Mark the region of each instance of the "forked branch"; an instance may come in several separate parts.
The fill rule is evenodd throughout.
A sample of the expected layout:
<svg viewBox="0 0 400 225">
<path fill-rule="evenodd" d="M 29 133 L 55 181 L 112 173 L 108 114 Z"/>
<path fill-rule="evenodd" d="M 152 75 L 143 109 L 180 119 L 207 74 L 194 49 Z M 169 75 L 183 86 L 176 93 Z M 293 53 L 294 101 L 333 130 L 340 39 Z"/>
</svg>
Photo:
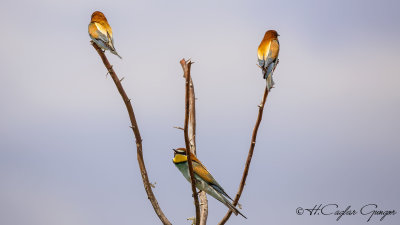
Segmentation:
<svg viewBox="0 0 400 225">
<path fill-rule="evenodd" d="M 193 81 L 190 75 L 189 92 L 189 114 L 188 135 L 189 139 L 191 148 L 190 150 L 193 154 L 197 155 L 196 148 L 196 114 L 195 99 L 196 101 Z M 199 192 L 200 208 L 200 225 L 206 225 L 208 214 L 208 203 L 206 194 L 203 190 Z M 187 63 L 183 58 L 180 62 L 180 63 L 184 72 L 183 76 L 186 82 L 186 78 L 187 72 L 185 74 L 185 69 L 187 69 Z"/>
<path fill-rule="evenodd" d="M 180 62 L 184 72 L 185 82 L 185 113 L 184 132 L 184 136 L 187 156 L 188 162 L 189 172 L 191 179 L 191 184 L 194 201 L 195 205 L 196 214 L 195 225 L 199 225 L 200 221 L 200 216 L 199 201 L 198 196 L 195 185 L 196 181 L 194 176 L 193 167 L 191 156 L 191 149 L 192 149 L 190 141 L 188 132 L 189 118 L 189 114 L 190 84 L 190 71 L 192 62 L 190 60 L 186 61 L 183 58 Z"/>
<path fill-rule="evenodd" d="M 143 157 L 142 142 L 141 136 L 139 130 L 131 103 L 131 101 L 128 97 L 122 86 L 120 81 L 105 55 L 101 48 L 99 48 L 92 40 L 91 42 L 92 45 L 98 53 L 102 60 L 105 66 L 113 80 L 124 102 L 128 112 L 131 123 L 131 127 L 133 131 L 136 140 L 137 154 L 137 158 L 142 178 L 145 190 L 150 201 L 157 215 L 161 221 L 165 225 L 171 225 L 171 224 L 164 214 L 159 205 L 157 200 L 152 191 L 144 161 Z"/>
</svg>

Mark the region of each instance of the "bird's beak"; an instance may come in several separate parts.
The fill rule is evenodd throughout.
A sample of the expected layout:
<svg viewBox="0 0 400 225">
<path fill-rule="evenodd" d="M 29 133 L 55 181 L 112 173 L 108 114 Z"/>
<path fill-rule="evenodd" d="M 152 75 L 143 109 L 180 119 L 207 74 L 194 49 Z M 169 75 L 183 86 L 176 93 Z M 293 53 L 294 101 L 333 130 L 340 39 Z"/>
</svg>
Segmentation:
<svg viewBox="0 0 400 225">
<path fill-rule="evenodd" d="M 280 36 L 280 34 L 277 34 L 277 36 Z"/>
<path fill-rule="evenodd" d="M 175 149 L 171 149 L 176 153 L 177 153 L 177 150 Z"/>
</svg>

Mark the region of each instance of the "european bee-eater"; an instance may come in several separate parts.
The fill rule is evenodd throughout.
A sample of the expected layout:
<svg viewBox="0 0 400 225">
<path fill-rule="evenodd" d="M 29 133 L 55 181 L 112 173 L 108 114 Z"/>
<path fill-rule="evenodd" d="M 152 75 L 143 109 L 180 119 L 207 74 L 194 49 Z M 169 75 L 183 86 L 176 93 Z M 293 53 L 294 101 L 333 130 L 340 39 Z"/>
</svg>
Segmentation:
<svg viewBox="0 0 400 225">
<path fill-rule="evenodd" d="M 274 82 L 272 78 L 272 74 L 278 60 L 279 48 L 280 48 L 278 38 L 279 34 L 274 30 L 268 30 L 265 34 L 263 39 L 260 44 L 258 48 L 258 59 L 259 65 L 262 69 L 264 79 L 267 79 L 267 85 L 269 91 L 273 86 Z"/>
<path fill-rule="evenodd" d="M 122 57 L 116 52 L 113 41 L 113 35 L 111 27 L 103 13 L 99 11 L 95 11 L 92 15 L 91 17 L 91 21 L 88 26 L 88 29 L 89 35 L 94 42 L 101 48 L 105 50 L 108 50 L 122 59 Z"/>
<path fill-rule="evenodd" d="M 218 200 L 228 207 L 228 208 L 232 210 L 235 215 L 239 214 L 245 218 L 247 218 L 226 198 L 233 199 L 228 196 L 224 190 L 213 177 L 208 171 L 204 165 L 200 162 L 194 154 L 190 153 L 192 162 L 194 175 L 196 182 L 196 187 L 200 190 L 204 191 Z M 185 148 L 174 149 L 174 155 L 173 162 L 187 180 L 191 183 L 191 180 L 188 165 L 186 150 Z"/>
</svg>

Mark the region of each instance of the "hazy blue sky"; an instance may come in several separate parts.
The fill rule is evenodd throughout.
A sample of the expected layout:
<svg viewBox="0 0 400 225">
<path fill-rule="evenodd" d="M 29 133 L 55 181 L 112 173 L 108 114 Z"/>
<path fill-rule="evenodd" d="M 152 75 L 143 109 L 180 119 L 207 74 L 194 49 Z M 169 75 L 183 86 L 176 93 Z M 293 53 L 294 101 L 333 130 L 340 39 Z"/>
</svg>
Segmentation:
<svg viewBox="0 0 400 225">
<path fill-rule="evenodd" d="M 97 9 L 104 12 L 113 28 L 115 45 L 123 60 L 106 53 L 119 76 L 125 77 L 123 84 L 133 103 L 143 139 L 144 155 L 151 182 L 157 182 L 154 191 L 165 214 L 175 224 L 189 224 L 185 219 L 194 215 L 190 186 L 172 163 L 172 148 L 184 146 L 183 132 L 172 127 L 184 125 L 184 82 L 179 60 L 184 57 L 193 59 L 192 73 L 197 96 L 198 156 L 231 197 L 236 193 L 248 150 L 250 137 L 265 84 L 257 64 L 256 51 L 266 29 L 276 29 L 280 34 L 280 63 L 275 73 L 276 88 L 270 93 L 259 132 L 253 162 L 241 202 L 247 220 L 233 216 L 228 224 L 332 225 L 341 224 L 400 224 L 400 214 L 389 216 L 381 222 L 375 216 L 369 223 L 363 215 L 347 216 L 337 221 L 335 216 L 296 216 L 296 207 L 312 208 L 316 204 L 337 203 L 343 211 L 348 205 L 357 210 L 365 204 L 376 203 L 381 210 L 400 210 L 399 153 L 400 111 L 400 22 L 400 1 L 116 1 L 17 1 L 3 0 L 0 9 L 1 44 L 0 63 L 0 224 L 5 225 L 147 225 L 160 224 L 145 194 L 136 159 L 136 150 L 125 107 L 98 55 L 90 44 L 87 29 L 91 13 Z M 228 210 L 214 199 L 209 199 L 209 224 L 216 224 Z"/>
</svg>

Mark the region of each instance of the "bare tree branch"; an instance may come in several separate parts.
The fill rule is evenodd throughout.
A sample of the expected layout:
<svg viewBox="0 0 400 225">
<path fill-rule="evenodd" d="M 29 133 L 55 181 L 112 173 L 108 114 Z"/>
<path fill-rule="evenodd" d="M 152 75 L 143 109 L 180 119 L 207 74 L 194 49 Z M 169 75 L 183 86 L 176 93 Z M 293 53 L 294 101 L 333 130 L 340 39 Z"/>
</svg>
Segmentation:
<svg viewBox="0 0 400 225">
<path fill-rule="evenodd" d="M 143 182 L 148 198 L 153 206 L 154 210 L 161 221 L 165 225 L 171 225 L 171 224 L 164 214 L 159 205 L 152 191 L 151 185 L 149 181 L 143 157 L 142 142 L 141 136 L 139 130 L 131 103 L 131 101 L 128 97 L 121 84 L 121 83 L 109 62 L 104 53 L 92 40 L 91 42 L 92 45 L 98 53 L 102 60 L 105 66 L 113 80 L 126 106 L 129 116 L 131 123 L 131 127 L 133 131 L 136 140 L 137 154 L 137 158 L 142 178 Z"/>
<path fill-rule="evenodd" d="M 235 207 L 238 203 L 244 188 L 244 187 L 247 177 L 250 165 L 254 150 L 255 147 L 257 134 L 259 126 L 261 122 L 264 108 L 269 91 L 268 90 L 268 86 L 266 83 L 266 85 L 262 101 L 260 105 L 257 107 L 259 107 L 259 111 L 256 123 L 252 134 L 251 143 L 249 151 L 241 181 L 239 187 L 238 191 L 233 202 L 233 204 Z M 229 210 L 225 216 L 223 218 L 218 224 L 219 225 L 224 225 L 230 217 L 233 211 Z M 272 77 L 272 75 L 275 70 L 277 65 L 279 64 L 279 60 L 278 59 L 275 65 L 271 74 Z"/>
<path fill-rule="evenodd" d="M 256 142 L 256 138 L 259 126 L 262 118 L 264 106 L 268 95 L 268 90 L 267 86 L 266 86 L 263 98 L 261 103 L 259 106 L 259 111 L 256 123 L 252 134 L 251 143 L 249 151 L 241 181 L 239 187 L 238 191 L 234 200 L 232 203 L 235 207 L 238 203 L 240 198 L 243 191 L 244 187 L 247 177 L 254 150 Z M 230 217 L 233 211 L 229 210 L 222 220 L 220 222 L 218 225 L 222 225 L 225 224 Z"/>
<path fill-rule="evenodd" d="M 196 148 L 196 121 L 195 102 L 195 96 L 193 82 L 191 77 L 190 76 L 189 93 L 189 122 L 188 131 L 191 147 L 191 152 L 197 155 Z"/>
<path fill-rule="evenodd" d="M 202 190 L 199 194 L 200 202 L 200 225 L 206 225 L 207 221 L 208 213 L 208 202 L 206 193 L 203 191 Z"/>
<path fill-rule="evenodd" d="M 196 212 L 196 216 L 195 225 L 199 225 L 200 221 L 200 215 L 199 202 L 198 195 L 196 189 L 196 185 L 195 187 L 196 181 L 194 175 L 192 162 L 191 155 L 191 151 L 192 147 L 189 138 L 188 128 L 189 124 L 189 115 L 190 89 L 190 81 L 191 79 L 190 74 L 191 64 L 192 64 L 191 60 L 185 61 L 183 58 L 180 62 L 184 72 L 185 82 L 185 113 L 184 132 L 184 136 L 185 140 L 186 150 L 188 161 L 189 172 L 191 179 L 191 184 L 195 206 Z"/>
<path fill-rule="evenodd" d="M 192 78 L 190 76 L 189 93 L 189 120 L 188 131 L 191 148 L 192 149 L 190 149 L 193 154 L 197 155 L 196 146 L 196 111 L 195 102 L 196 98 L 195 97 L 194 86 Z M 205 192 L 200 190 L 199 194 L 200 204 L 200 225 L 206 225 L 208 214 L 208 205 L 207 196 Z M 185 65 L 186 61 L 185 60 L 181 61 L 181 66 Z M 186 74 L 188 73 L 184 73 L 184 77 L 186 80 Z"/>
</svg>

